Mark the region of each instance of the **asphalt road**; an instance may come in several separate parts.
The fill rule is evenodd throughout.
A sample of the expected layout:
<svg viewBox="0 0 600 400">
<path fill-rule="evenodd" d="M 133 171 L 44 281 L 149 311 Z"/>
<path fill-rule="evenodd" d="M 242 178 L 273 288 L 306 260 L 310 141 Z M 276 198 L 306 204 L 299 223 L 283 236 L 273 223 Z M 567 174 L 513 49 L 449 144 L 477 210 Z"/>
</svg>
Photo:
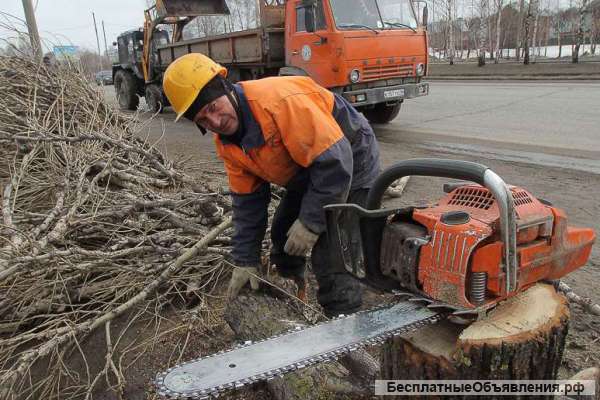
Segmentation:
<svg viewBox="0 0 600 400">
<path fill-rule="evenodd" d="M 386 126 L 376 128 L 388 138 L 391 133 L 400 140 L 431 148 L 458 154 L 485 153 L 486 157 L 515 161 L 538 163 L 544 165 L 579 169 L 600 173 L 600 82 L 564 82 L 556 81 L 530 82 L 526 81 L 496 82 L 485 81 L 475 82 L 456 81 L 448 82 L 430 82 L 430 96 L 406 101 L 398 118 Z"/>
<path fill-rule="evenodd" d="M 578 170 L 600 174 L 600 81 L 478 81 L 435 81 L 430 83 L 430 96 L 406 101 L 398 117 L 389 124 L 374 127 L 381 142 L 460 156 L 478 154 L 485 158 Z M 173 125 L 174 114 L 169 110 L 151 122 L 151 136 L 166 133 L 168 138 L 205 147 L 211 139 L 199 137 L 198 130 L 185 120 Z M 113 86 L 107 86 L 105 90 L 106 96 L 111 102 L 115 101 Z M 141 110 L 145 107 L 143 99 L 140 103 Z"/>
</svg>

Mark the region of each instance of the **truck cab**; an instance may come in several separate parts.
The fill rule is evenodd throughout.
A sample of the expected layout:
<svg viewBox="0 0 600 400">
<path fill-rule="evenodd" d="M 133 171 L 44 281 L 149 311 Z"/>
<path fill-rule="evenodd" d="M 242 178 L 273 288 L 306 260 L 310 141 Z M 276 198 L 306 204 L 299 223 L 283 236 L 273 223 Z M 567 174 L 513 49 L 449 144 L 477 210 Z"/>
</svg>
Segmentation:
<svg viewBox="0 0 600 400">
<path fill-rule="evenodd" d="M 428 84 L 421 82 L 427 70 L 427 34 L 425 28 L 419 25 L 411 0 L 291 0 L 286 2 L 285 45 L 286 50 L 284 74 L 307 74 L 323 86 L 342 95 L 374 123 L 385 123 L 396 117 L 404 100 L 429 94 Z"/>
</svg>

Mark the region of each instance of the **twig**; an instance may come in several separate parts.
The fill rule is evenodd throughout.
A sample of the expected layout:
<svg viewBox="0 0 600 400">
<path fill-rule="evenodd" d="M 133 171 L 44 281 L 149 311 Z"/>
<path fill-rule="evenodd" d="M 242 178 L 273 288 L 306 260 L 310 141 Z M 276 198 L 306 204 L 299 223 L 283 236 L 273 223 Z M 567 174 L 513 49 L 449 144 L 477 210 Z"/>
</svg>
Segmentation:
<svg viewBox="0 0 600 400">
<path fill-rule="evenodd" d="M 410 178 L 410 176 L 405 176 L 396 182 L 385 191 L 385 195 L 389 197 L 396 198 L 401 197 L 406 186 Z"/>
<path fill-rule="evenodd" d="M 577 295 L 568 285 L 561 281 L 559 284 L 558 289 L 559 291 L 563 292 L 568 299 L 573 302 L 580 305 L 586 312 L 593 315 L 600 316 L 600 305 L 594 303 L 591 299 Z"/>
</svg>

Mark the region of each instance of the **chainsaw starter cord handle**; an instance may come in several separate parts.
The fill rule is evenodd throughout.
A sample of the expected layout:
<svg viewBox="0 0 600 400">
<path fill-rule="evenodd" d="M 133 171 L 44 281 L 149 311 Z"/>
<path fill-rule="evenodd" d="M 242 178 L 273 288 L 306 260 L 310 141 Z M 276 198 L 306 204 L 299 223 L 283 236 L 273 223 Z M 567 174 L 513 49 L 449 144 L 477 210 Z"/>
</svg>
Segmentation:
<svg viewBox="0 0 600 400">
<path fill-rule="evenodd" d="M 421 159 L 411 159 L 399 162 L 388 168 L 380 174 L 369 191 L 366 203 L 366 209 L 376 209 L 380 208 L 384 193 L 389 186 L 395 181 L 405 176 L 425 176 L 440 177 L 471 181 L 484 186 L 484 181 L 485 173 L 489 168 L 481 164 L 465 161 L 446 159 L 437 159 L 423 158 Z"/>
</svg>

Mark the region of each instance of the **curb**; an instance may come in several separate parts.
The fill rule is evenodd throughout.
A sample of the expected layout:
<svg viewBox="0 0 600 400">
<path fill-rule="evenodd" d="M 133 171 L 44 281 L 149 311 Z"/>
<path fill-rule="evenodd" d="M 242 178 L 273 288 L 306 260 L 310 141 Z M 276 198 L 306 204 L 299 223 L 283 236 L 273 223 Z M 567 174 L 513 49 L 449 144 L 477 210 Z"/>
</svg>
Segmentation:
<svg viewBox="0 0 600 400">
<path fill-rule="evenodd" d="M 450 76 L 443 75 L 441 76 L 426 76 L 425 81 L 446 80 L 563 80 L 600 80 L 600 75 L 460 75 Z"/>
</svg>

